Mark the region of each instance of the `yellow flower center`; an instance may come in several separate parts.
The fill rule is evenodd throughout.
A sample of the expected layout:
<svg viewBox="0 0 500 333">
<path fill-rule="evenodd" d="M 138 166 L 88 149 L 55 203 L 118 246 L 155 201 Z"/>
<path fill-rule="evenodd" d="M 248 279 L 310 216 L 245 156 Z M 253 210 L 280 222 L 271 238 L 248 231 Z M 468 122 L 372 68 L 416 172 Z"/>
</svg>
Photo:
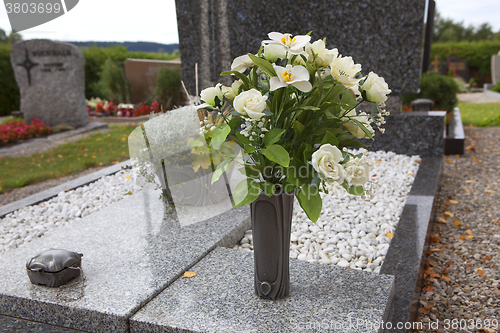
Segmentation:
<svg viewBox="0 0 500 333">
<path fill-rule="evenodd" d="M 282 75 L 282 79 L 287 82 L 289 82 L 292 80 L 291 76 L 292 78 L 292 74 L 291 70 L 289 73 L 289 71 L 285 71 Z"/>
<path fill-rule="evenodd" d="M 289 46 L 295 42 L 296 40 L 296 38 L 290 38 L 290 35 L 288 35 L 284 36 L 281 40 L 281 41 L 284 45 Z"/>
</svg>

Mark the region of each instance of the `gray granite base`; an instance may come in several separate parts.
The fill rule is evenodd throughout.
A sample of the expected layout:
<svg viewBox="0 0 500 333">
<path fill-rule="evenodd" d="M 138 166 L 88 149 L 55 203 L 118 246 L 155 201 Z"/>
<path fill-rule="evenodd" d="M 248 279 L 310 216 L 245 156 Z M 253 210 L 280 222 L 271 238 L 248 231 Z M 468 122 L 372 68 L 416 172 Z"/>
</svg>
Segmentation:
<svg viewBox="0 0 500 333">
<path fill-rule="evenodd" d="M 383 330 L 375 327 L 382 319 L 395 325 L 412 319 L 412 304 L 418 297 L 417 285 L 427 229 L 432 214 L 433 202 L 439 178 L 441 157 L 424 157 L 421 163 L 385 260 L 380 275 L 336 267 L 291 260 L 291 296 L 285 300 L 272 302 L 258 299 L 253 292 L 253 262 L 251 254 L 229 249 L 218 249 L 210 253 L 215 247 L 236 243 L 250 226 L 248 207 L 235 209 L 203 222 L 183 227 L 170 219 L 164 219 L 164 208 L 157 191 L 148 188 L 68 226 L 52 230 L 44 236 L 3 255 L 0 264 L 0 315 L 24 319 L 25 327 L 38 327 L 44 332 L 49 332 L 56 324 L 63 331 L 64 327 L 90 332 L 206 332 L 217 331 L 274 332 L 321 331 L 344 332 L 403 332 L 404 330 Z M 51 248 L 62 248 L 83 253 L 82 264 L 85 280 L 79 279 L 65 288 L 55 289 L 32 285 L 29 281 L 25 269 L 27 259 L 42 251 Z M 187 269 L 198 272 L 196 278 L 182 279 L 181 274 Z M 23 320 L 17 320 L 16 325 L 23 325 Z M 362 323 L 369 326 L 359 328 Z"/>
<path fill-rule="evenodd" d="M 50 230 L 45 236 L 4 254 L 0 263 L 0 314 L 70 328 L 92 332 L 128 332 L 128 318 L 164 289 L 215 247 L 234 243 L 242 237 L 245 230 L 249 228 L 249 207 L 237 208 L 200 223 L 182 227 L 172 219 L 164 219 L 164 206 L 159 197 L 159 192 L 147 188 L 67 226 Z M 38 253 L 53 248 L 60 248 L 83 253 L 82 264 L 84 279 L 80 278 L 67 286 L 59 288 L 50 288 L 31 284 L 26 273 L 26 261 Z"/>
<path fill-rule="evenodd" d="M 392 300 L 393 277 L 389 275 L 377 274 L 294 260 L 290 260 L 290 270 L 291 290 L 288 298 L 276 301 L 263 300 L 255 296 L 253 282 L 253 253 L 224 248 L 217 248 L 190 270 L 197 272 L 194 278 L 179 279 L 132 317 L 130 323 L 130 332 L 300 332 L 305 331 L 344 332 L 380 332 L 376 326 L 387 316 L 386 305 Z"/>
</svg>

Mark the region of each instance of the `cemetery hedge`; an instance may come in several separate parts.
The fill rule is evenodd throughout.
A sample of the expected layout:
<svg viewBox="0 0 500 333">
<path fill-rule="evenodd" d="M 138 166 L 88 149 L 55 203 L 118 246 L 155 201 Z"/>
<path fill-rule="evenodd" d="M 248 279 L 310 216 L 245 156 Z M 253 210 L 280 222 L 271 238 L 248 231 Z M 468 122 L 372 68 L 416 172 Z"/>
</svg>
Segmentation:
<svg viewBox="0 0 500 333">
<path fill-rule="evenodd" d="M 179 58 L 179 52 L 167 53 L 128 52 L 126 47 L 115 46 L 108 48 L 101 48 L 94 46 L 82 49 L 86 61 L 85 66 L 85 95 L 87 99 L 94 97 L 106 97 L 99 80 L 102 69 L 107 59 L 110 59 L 114 62 L 123 62 L 128 58 L 144 59 L 163 60 L 170 60 Z M 7 44 L 0 44 L 0 116 L 10 115 L 11 111 L 19 110 L 19 106 L 20 98 L 19 89 L 15 80 L 14 73 L 10 63 L 10 54 L 11 46 Z"/>
<path fill-rule="evenodd" d="M 491 56 L 498 53 L 500 50 L 500 41 L 498 40 L 493 41 L 487 40 L 481 40 L 483 41 L 468 42 L 464 41 L 460 42 L 433 43 L 431 49 L 431 62 L 437 54 L 443 63 L 449 55 L 450 56 L 463 59 L 467 61 L 471 69 L 477 69 L 476 81 L 480 81 L 483 76 L 490 76 L 491 70 Z"/>
<path fill-rule="evenodd" d="M 0 116 L 5 116 L 10 115 L 11 111 L 19 110 L 19 106 L 20 98 L 19 89 L 15 79 L 14 72 L 10 63 L 10 54 L 11 46 L 6 44 L 0 44 L 0 112 Z"/>
</svg>

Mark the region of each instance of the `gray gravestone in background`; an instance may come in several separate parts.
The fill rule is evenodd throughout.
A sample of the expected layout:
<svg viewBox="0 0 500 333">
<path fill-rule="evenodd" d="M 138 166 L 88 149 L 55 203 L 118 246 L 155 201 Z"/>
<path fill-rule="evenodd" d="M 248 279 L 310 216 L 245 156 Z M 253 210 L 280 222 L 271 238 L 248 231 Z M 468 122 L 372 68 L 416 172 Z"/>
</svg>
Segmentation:
<svg viewBox="0 0 500 333">
<path fill-rule="evenodd" d="M 363 75 L 373 71 L 384 77 L 394 95 L 405 93 L 417 93 L 421 68 L 422 46 L 425 7 L 425 0 L 403 0 L 397 1 L 375 0 L 370 1 L 362 0 L 327 1 L 323 0 L 298 1 L 278 0 L 274 1 L 264 0 L 243 1 L 231 0 L 177 0 L 176 5 L 183 79 L 190 93 L 195 94 L 195 63 L 198 63 L 199 82 L 200 90 L 217 82 L 224 82 L 219 73 L 230 69 L 231 62 L 236 57 L 250 52 L 256 54 L 262 40 L 268 39 L 267 33 L 274 31 L 294 34 L 305 34 L 312 30 L 312 41 L 326 37 L 328 48 L 338 48 L 341 54 L 352 56 L 355 62 L 362 64 Z"/>
<path fill-rule="evenodd" d="M 11 52 L 11 63 L 20 90 L 21 100 L 20 107 L 27 122 L 31 121 L 33 117 L 41 119 L 44 123 L 50 126 L 65 124 L 75 127 L 85 126 L 89 121 L 86 109 L 84 86 L 85 73 L 84 68 L 85 60 L 81 50 L 72 44 L 43 40 L 29 40 L 13 44 Z"/>
<path fill-rule="evenodd" d="M 492 55 L 491 60 L 491 65 L 492 81 L 493 85 L 496 85 L 497 82 L 500 82 L 500 50 L 497 55 Z"/>
</svg>

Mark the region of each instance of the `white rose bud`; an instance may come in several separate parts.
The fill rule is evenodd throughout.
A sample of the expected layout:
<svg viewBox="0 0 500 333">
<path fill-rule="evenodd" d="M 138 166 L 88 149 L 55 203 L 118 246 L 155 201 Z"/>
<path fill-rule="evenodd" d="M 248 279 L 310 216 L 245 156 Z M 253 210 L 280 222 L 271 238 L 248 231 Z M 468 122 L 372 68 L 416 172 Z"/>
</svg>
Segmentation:
<svg viewBox="0 0 500 333">
<path fill-rule="evenodd" d="M 239 87 L 241 86 L 243 82 L 241 80 L 237 80 L 232 83 L 231 87 L 222 86 L 221 89 L 224 96 L 230 99 L 235 99 L 233 98 L 237 95 Z"/>
<path fill-rule="evenodd" d="M 362 86 L 361 85 L 362 89 L 366 91 L 366 96 L 370 102 L 377 102 L 382 103 L 387 100 L 387 95 L 391 93 L 391 91 L 388 86 L 383 77 L 379 77 L 378 75 L 373 72 L 370 72 Z"/>
<path fill-rule="evenodd" d="M 373 164 L 365 158 L 354 158 L 344 165 L 344 167 L 347 173 L 347 179 L 350 185 L 361 186 L 368 182 L 370 178 L 370 172 L 373 168 Z"/>
<path fill-rule="evenodd" d="M 341 118 L 342 121 L 346 121 L 348 120 L 348 116 L 353 118 L 357 120 L 363 124 L 373 136 L 374 132 L 375 133 L 369 122 L 369 117 L 365 114 L 357 115 L 355 109 L 350 110 L 345 116 Z M 344 125 L 351 134 L 357 138 L 363 138 L 368 137 L 366 134 L 356 123 L 348 121 L 348 122 L 344 123 Z"/>
<path fill-rule="evenodd" d="M 263 112 L 266 107 L 267 96 L 263 96 L 258 90 L 254 89 L 249 89 L 251 90 L 241 92 L 239 95 L 234 98 L 233 105 L 235 110 L 241 114 L 249 117 L 253 119 L 258 119 L 265 115 Z"/>
<path fill-rule="evenodd" d="M 311 161 L 313 167 L 317 172 L 321 174 L 330 182 L 337 182 L 338 184 L 342 184 L 346 176 L 346 173 L 343 167 L 338 163 L 343 160 L 341 151 L 336 147 L 329 144 L 323 144 L 317 151 L 313 153 Z"/>
<path fill-rule="evenodd" d="M 325 44 L 323 40 L 318 40 L 311 44 L 309 43 L 305 46 L 305 50 L 308 60 L 312 62 L 316 56 L 316 64 L 319 66 L 326 67 L 332 62 L 335 54 L 327 50 Z"/>
<path fill-rule="evenodd" d="M 217 96 L 222 103 L 223 96 L 222 98 L 223 94 L 221 88 L 221 84 L 219 83 L 214 87 L 210 87 L 205 89 L 201 91 L 200 96 L 203 101 L 208 104 L 214 107 L 215 107 L 215 96 L 216 98 Z"/>
</svg>

